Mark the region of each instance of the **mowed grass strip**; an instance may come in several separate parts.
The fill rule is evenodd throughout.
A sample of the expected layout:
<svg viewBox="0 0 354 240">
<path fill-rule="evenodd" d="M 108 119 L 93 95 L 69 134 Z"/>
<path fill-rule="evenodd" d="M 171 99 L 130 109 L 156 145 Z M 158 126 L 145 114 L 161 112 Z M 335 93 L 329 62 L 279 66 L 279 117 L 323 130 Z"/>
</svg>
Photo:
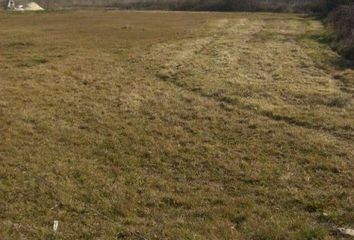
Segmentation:
<svg viewBox="0 0 354 240">
<path fill-rule="evenodd" d="M 15 14 L 0 11 L 0 238 L 7 239 L 316 239 L 342 239 L 335 229 L 339 227 L 353 227 L 353 203 L 354 111 L 353 107 L 354 71 L 320 40 L 323 28 L 318 21 L 304 16 L 282 14 L 150 12 L 90 11 L 63 11 L 55 12 Z M 60 221 L 57 233 L 52 230 L 53 220 Z"/>
</svg>

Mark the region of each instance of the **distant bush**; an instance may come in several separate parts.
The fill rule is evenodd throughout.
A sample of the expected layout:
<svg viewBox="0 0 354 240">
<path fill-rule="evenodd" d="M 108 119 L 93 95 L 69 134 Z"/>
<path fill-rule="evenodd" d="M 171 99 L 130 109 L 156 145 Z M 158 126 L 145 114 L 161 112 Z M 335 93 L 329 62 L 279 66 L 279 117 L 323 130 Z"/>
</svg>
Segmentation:
<svg viewBox="0 0 354 240">
<path fill-rule="evenodd" d="M 325 11 L 326 8 L 331 9 L 339 5 L 352 0 L 39 0 L 35 1 L 46 8 L 56 9 L 60 8 L 81 7 L 116 7 L 122 9 L 151 9 L 170 10 L 213 11 L 261 11 L 284 12 L 302 12 L 309 13 Z M 22 4 L 32 0 L 16 0 L 16 4 Z M 8 0 L 0 0 L 0 2 L 5 4 Z"/>
<path fill-rule="evenodd" d="M 301 4 L 294 5 L 293 8 L 293 12 L 306 13 L 310 13 L 323 14 L 327 12 L 328 6 L 328 1 L 324 0 L 315 0 L 313 1 L 305 2 Z"/>
<path fill-rule="evenodd" d="M 334 45 L 337 50 L 347 58 L 354 60 L 354 5 L 340 6 L 330 13 L 328 18 L 329 28 L 333 31 L 334 35 Z"/>
<path fill-rule="evenodd" d="M 350 5 L 354 3 L 354 0 L 326 0 L 327 4 L 327 11 L 329 12 L 335 9 L 340 6 L 346 5 Z"/>
</svg>

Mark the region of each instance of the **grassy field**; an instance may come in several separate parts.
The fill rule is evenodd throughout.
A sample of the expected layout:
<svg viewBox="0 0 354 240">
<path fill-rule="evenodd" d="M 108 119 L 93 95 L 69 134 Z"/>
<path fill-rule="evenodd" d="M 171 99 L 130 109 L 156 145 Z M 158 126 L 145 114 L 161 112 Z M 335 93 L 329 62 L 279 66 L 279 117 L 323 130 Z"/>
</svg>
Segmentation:
<svg viewBox="0 0 354 240">
<path fill-rule="evenodd" d="M 339 227 L 354 227 L 353 197 L 354 143 L 354 70 L 334 53 L 322 40 L 323 28 L 320 22 L 306 16 L 262 13 L 253 14 L 192 13 L 93 11 L 72 11 L 16 14 L 0 12 L 0 239 L 216 239 L 284 240 L 343 239 L 335 230 Z M 59 221 L 59 229 L 54 233 L 52 228 L 54 219 Z"/>
</svg>

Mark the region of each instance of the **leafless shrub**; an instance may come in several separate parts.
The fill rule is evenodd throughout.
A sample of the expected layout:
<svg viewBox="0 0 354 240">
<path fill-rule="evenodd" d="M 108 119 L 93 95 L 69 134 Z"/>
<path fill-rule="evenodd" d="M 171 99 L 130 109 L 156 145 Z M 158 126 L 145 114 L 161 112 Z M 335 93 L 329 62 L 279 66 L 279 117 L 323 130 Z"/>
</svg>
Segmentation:
<svg viewBox="0 0 354 240">
<path fill-rule="evenodd" d="M 341 54 L 350 59 L 354 59 L 354 5 L 347 5 L 345 6 L 340 6 L 330 14 L 328 19 L 329 25 L 332 30 L 334 34 L 334 38 L 335 46 Z"/>
</svg>

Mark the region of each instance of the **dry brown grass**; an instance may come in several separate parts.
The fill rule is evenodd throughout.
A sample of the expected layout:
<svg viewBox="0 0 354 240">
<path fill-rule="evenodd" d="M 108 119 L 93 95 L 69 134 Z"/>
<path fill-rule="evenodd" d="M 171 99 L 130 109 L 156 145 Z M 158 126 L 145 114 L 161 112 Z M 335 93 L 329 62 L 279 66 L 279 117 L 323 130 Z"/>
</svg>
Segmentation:
<svg viewBox="0 0 354 240">
<path fill-rule="evenodd" d="M 0 11 L 0 239 L 341 239 L 334 230 L 338 227 L 353 227 L 353 154 L 354 145 L 353 70 L 337 68 L 334 64 L 338 59 L 337 55 L 312 37 L 323 30 L 320 22 L 294 15 L 274 14 L 246 14 L 135 12 L 72 11 L 62 12 L 11 14 Z M 54 220 L 59 220 L 59 231 L 54 235 L 51 227 Z"/>
</svg>

